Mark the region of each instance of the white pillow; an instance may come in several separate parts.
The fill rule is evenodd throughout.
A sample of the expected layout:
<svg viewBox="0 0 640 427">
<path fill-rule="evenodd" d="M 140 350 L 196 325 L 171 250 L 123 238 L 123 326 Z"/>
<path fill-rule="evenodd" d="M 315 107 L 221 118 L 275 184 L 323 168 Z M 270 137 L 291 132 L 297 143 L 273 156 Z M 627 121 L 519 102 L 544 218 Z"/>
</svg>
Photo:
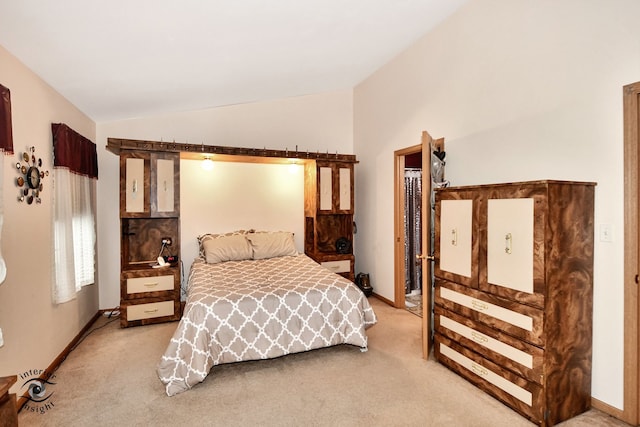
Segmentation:
<svg viewBox="0 0 640 427">
<path fill-rule="evenodd" d="M 208 239 L 203 241 L 204 255 L 207 263 L 212 264 L 228 261 L 235 261 L 251 259 L 253 254 L 252 248 L 245 235 L 231 235 Z"/>
<path fill-rule="evenodd" d="M 265 233 L 250 233 L 245 236 L 249 242 L 253 250 L 253 259 L 263 259 L 284 256 L 293 256 L 298 255 L 294 242 L 293 233 L 289 232 L 269 232 Z"/>
</svg>

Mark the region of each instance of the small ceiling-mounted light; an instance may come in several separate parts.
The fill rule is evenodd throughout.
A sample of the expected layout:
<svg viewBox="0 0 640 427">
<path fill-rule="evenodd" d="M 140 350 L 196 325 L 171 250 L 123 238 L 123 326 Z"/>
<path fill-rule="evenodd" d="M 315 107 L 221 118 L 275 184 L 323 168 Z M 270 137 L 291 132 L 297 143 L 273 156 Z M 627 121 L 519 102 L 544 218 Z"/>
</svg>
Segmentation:
<svg viewBox="0 0 640 427">
<path fill-rule="evenodd" d="M 201 165 L 203 169 L 207 171 L 211 171 L 214 167 L 214 163 L 209 156 L 205 156 L 205 157 Z"/>
</svg>

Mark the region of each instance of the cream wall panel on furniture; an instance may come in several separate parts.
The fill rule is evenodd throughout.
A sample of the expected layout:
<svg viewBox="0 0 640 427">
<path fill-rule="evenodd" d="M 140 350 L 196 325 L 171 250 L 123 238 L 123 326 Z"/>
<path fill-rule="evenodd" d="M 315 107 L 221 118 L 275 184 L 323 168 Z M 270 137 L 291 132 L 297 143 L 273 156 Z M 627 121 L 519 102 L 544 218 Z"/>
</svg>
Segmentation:
<svg viewBox="0 0 640 427">
<path fill-rule="evenodd" d="M 125 187 L 126 201 L 126 206 L 125 211 L 129 213 L 139 213 L 144 211 L 145 201 L 144 186 L 145 178 L 144 180 L 145 170 L 144 165 L 145 161 L 141 158 L 126 158 L 126 164 L 125 179 L 126 183 Z"/>
<path fill-rule="evenodd" d="M 472 200 L 447 200 L 442 202 L 441 228 L 440 239 L 440 269 L 459 275 L 467 277 L 471 277 L 472 254 L 472 212 L 473 204 Z"/>
<path fill-rule="evenodd" d="M 487 249 L 487 266 L 488 282 L 523 292 L 533 293 L 533 250 L 534 200 L 530 198 L 520 199 L 494 199 L 488 200 Z"/>
<path fill-rule="evenodd" d="M 164 159 L 157 159 L 157 180 L 156 184 L 157 192 L 157 208 L 158 212 L 172 212 L 174 209 L 174 160 Z"/>
<path fill-rule="evenodd" d="M 347 168 L 339 168 L 339 210 L 344 211 L 351 210 L 351 169 Z"/>
<path fill-rule="evenodd" d="M 331 211 L 333 207 L 332 196 L 333 198 L 332 177 L 332 169 L 329 167 L 320 167 L 319 170 L 320 200 L 319 209 L 322 211 Z"/>
</svg>

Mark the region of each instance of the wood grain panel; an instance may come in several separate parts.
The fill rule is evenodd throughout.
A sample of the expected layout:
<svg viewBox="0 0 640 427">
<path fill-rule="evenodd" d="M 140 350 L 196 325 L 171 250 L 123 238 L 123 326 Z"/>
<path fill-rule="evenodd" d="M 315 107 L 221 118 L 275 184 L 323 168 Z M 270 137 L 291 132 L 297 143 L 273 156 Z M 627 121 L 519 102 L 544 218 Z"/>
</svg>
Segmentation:
<svg viewBox="0 0 640 427">
<path fill-rule="evenodd" d="M 147 268 L 149 263 L 155 263 L 160 251 L 162 238 L 167 237 L 172 238 L 172 245 L 167 247 L 165 254 L 179 255 L 180 251 L 180 247 L 179 218 L 124 218 L 121 219 L 122 241 L 122 267 L 124 270 L 134 268 Z"/>
</svg>

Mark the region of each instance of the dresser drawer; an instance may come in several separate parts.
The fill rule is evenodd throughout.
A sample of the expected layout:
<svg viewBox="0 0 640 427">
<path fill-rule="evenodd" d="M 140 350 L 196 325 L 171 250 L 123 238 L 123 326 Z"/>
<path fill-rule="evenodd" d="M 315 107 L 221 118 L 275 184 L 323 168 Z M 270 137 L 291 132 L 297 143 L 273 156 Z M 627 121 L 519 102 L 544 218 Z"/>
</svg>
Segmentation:
<svg viewBox="0 0 640 427">
<path fill-rule="evenodd" d="M 172 291 L 174 288 L 174 283 L 175 279 L 173 275 L 166 275 L 162 276 L 138 277 L 126 278 L 126 286 L 127 294 L 132 294 L 144 292 L 165 291 Z"/>
<path fill-rule="evenodd" d="M 175 305 L 173 300 L 156 302 L 138 304 L 134 304 L 126 306 L 126 317 L 128 321 L 150 319 L 168 316 L 173 316 L 175 313 Z"/>
<path fill-rule="evenodd" d="M 544 399 L 543 388 L 539 385 L 522 378 L 482 357 L 470 350 L 436 333 L 434 350 L 437 360 L 469 381 L 522 414 L 536 422 L 541 422 L 543 418 L 542 410 Z"/>
<path fill-rule="evenodd" d="M 539 348 L 481 324 L 470 319 L 436 306 L 434 318 L 436 332 L 441 334 L 462 345 L 469 348 L 499 365 L 529 380 L 543 385 L 543 363 L 544 351 Z"/>
<path fill-rule="evenodd" d="M 160 298 L 164 300 L 175 297 L 179 294 L 179 280 L 180 274 L 178 269 L 170 266 L 169 268 L 155 269 L 126 270 L 121 273 L 121 300 L 135 300 L 143 298 Z"/>
<path fill-rule="evenodd" d="M 351 262 L 349 259 L 344 259 L 346 260 L 327 261 L 319 263 L 324 267 L 335 273 L 349 273 L 351 270 Z"/>
<path fill-rule="evenodd" d="M 520 304 L 457 284 L 436 278 L 435 304 L 442 306 L 448 310 L 462 315 L 466 317 L 512 336 L 526 341 L 539 347 L 544 347 L 543 326 L 544 316 L 541 310 Z"/>
</svg>

